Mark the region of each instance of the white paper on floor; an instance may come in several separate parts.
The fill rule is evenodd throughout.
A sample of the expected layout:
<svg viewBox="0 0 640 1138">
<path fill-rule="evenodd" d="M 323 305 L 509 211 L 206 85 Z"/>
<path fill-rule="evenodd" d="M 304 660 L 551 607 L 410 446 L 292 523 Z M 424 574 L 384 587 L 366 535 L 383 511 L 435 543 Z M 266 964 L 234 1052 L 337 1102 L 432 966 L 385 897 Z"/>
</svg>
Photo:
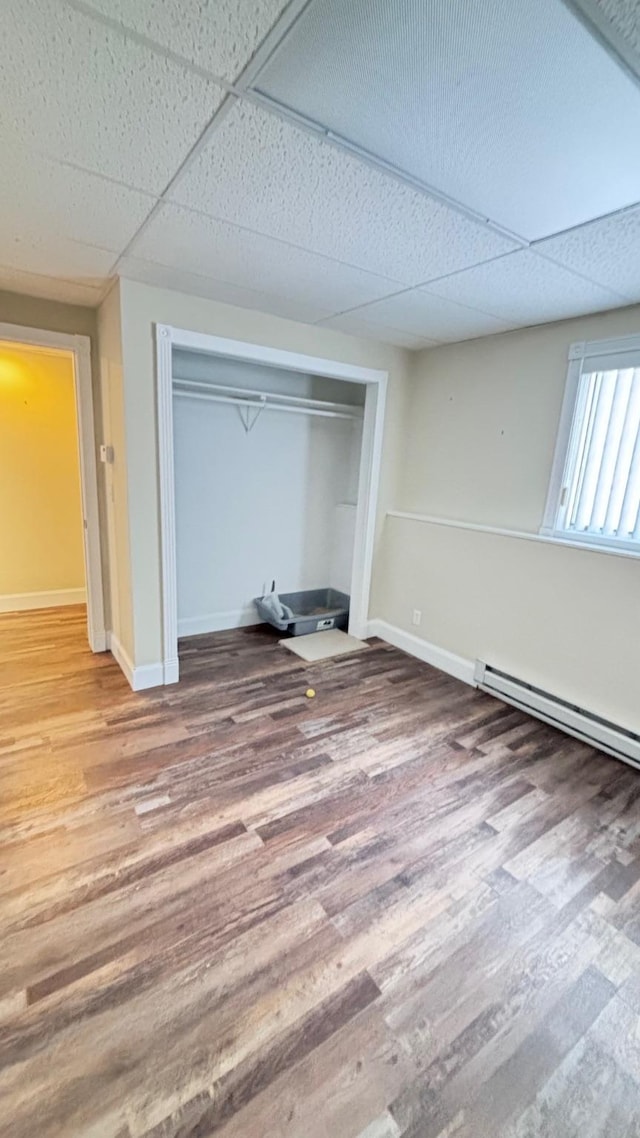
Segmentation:
<svg viewBox="0 0 640 1138">
<path fill-rule="evenodd" d="M 367 649 L 369 646 L 366 642 L 337 629 L 331 629 L 300 636 L 283 639 L 279 641 L 281 645 L 308 662 L 314 662 L 340 655 Z"/>
</svg>

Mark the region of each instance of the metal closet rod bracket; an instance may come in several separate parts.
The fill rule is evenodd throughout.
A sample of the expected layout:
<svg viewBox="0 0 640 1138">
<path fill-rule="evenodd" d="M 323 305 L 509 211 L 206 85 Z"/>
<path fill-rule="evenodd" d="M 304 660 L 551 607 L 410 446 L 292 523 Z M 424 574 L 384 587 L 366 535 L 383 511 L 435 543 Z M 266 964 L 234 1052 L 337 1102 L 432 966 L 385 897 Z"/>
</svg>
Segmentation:
<svg viewBox="0 0 640 1138">
<path fill-rule="evenodd" d="M 238 402 L 237 408 L 246 434 L 249 434 L 255 426 L 258 419 L 266 406 L 266 396 L 263 395 L 258 406 L 254 404 L 248 404 L 243 406 Z"/>
</svg>

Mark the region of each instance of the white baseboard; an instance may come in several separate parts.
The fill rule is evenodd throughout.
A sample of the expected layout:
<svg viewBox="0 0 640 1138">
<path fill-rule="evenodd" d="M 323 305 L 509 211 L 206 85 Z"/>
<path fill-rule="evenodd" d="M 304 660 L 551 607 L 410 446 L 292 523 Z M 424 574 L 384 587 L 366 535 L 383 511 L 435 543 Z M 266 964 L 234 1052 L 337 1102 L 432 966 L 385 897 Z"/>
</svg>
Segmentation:
<svg viewBox="0 0 640 1138">
<path fill-rule="evenodd" d="M 108 632 L 107 637 L 107 645 L 126 678 L 133 691 L 137 692 L 160 686 L 169 681 L 165 681 L 165 670 L 162 662 L 146 665 L 134 666 L 128 654 L 117 637 L 113 632 Z"/>
<path fill-rule="evenodd" d="M 163 680 L 164 686 L 179 682 L 179 661 L 178 656 L 164 661 L 162 666 L 163 670 Z"/>
<path fill-rule="evenodd" d="M 254 625 L 263 623 L 254 608 L 250 607 L 237 610 L 216 612 L 196 617 L 178 619 L 178 637 L 184 637 Z"/>
<path fill-rule="evenodd" d="M 86 603 L 86 588 L 68 589 L 17 594 L 8 594 L 0 595 L 0 612 L 9 612 L 51 608 Z"/>
<path fill-rule="evenodd" d="M 413 634 L 409 633 L 381 619 L 369 620 L 367 633 L 369 637 L 376 636 L 411 655 L 439 669 L 472 686 L 476 686 L 474 678 L 474 662 L 454 654 Z"/>
<path fill-rule="evenodd" d="M 108 648 L 108 639 L 109 633 L 105 630 L 101 630 L 97 632 L 94 629 L 90 643 L 92 652 L 97 653 L 105 652 Z"/>
</svg>

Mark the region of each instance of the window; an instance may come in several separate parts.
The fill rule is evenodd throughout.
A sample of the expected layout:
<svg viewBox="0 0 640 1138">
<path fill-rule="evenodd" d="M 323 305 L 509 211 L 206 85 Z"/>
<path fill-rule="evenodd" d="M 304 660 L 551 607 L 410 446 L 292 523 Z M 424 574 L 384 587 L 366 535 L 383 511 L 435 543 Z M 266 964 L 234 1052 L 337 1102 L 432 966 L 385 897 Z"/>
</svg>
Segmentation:
<svg viewBox="0 0 640 1138">
<path fill-rule="evenodd" d="M 640 552 L 640 336 L 620 340 L 573 344 L 569 356 L 569 370 L 546 512 L 542 532 L 566 540 Z"/>
</svg>

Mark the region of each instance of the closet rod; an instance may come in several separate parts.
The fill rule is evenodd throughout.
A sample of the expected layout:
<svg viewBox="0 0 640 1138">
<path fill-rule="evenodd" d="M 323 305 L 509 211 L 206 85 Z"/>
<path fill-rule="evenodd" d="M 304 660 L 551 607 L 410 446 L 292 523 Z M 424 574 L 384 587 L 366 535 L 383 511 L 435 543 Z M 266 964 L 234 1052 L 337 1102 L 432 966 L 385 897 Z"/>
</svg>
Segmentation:
<svg viewBox="0 0 640 1138">
<path fill-rule="evenodd" d="M 263 399 L 277 401 L 300 406 L 325 410 L 343 411 L 352 414 L 362 413 L 363 408 L 359 405 L 345 404 L 273 392 L 242 388 L 229 385 L 216 384 L 174 377 L 174 388 L 191 389 L 233 397 L 243 397 L 243 403 L 245 395 L 260 400 L 262 405 Z"/>
<path fill-rule="evenodd" d="M 244 407 L 301 414 L 324 417 L 354 420 L 360 420 L 362 416 L 349 412 L 321 409 L 314 407 L 295 406 L 284 404 L 270 403 L 265 400 L 252 400 L 212 394 L 207 394 L 195 391 L 177 389 L 174 393 L 177 397 L 232 405 L 240 408 Z"/>
</svg>

